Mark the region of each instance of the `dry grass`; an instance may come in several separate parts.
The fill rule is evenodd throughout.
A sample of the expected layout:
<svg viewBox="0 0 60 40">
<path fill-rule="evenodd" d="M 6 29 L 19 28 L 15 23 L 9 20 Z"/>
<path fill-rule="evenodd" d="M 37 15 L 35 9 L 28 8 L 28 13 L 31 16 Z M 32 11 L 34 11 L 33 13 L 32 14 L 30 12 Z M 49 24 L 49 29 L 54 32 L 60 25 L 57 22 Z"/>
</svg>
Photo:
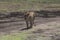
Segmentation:
<svg viewBox="0 0 60 40">
<path fill-rule="evenodd" d="M 39 10 L 46 9 L 51 10 L 49 9 L 53 10 L 57 10 L 55 9 L 60 10 L 60 4 L 49 4 L 45 3 L 47 4 L 39 3 L 30 3 L 26 2 L 25 4 L 25 2 L 15 3 L 11 2 L 13 3 L 8 2 L 10 3 L 6 2 L 0 2 L 0 12 L 9 12 L 14 11 L 18 11 L 31 10 Z"/>
</svg>

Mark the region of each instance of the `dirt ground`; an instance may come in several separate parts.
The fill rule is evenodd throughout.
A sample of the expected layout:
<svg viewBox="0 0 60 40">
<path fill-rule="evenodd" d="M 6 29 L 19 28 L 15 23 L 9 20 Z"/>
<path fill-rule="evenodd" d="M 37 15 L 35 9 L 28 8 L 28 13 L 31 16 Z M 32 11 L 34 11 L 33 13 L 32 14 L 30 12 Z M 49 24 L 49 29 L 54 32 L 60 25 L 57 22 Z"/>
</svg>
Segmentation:
<svg viewBox="0 0 60 40">
<path fill-rule="evenodd" d="M 25 40 L 41 40 L 39 39 L 43 40 L 60 40 L 60 17 L 48 18 L 36 17 L 35 22 L 36 26 L 35 26 L 31 29 L 27 30 L 32 32 L 28 34 L 31 36 L 27 36 L 29 37 Z M 23 18 L 11 17 L 13 18 L 6 19 L 8 18 L 1 20 L 0 21 L 0 35 L 6 34 L 4 35 L 8 34 L 17 33 L 24 31 L 28 31 L 26 30 L 20 30 L 26 28 L 26 26 L 25 22 Z M 38 38 L 40 37 L 38 36 L 43 36 L 43 39 L 42 37 Z M 33 38 L 32 39 L 32 37 L 33 37 Z"/>
<path fill-rule="evenodd" d="M 6 19 L 0 20 L 0 34 L 2 32 L 6 33 L 10 33 L 15 30 L 15 32 L 18 31 L 18 33 L 21 29 L 26 28 L 26 26 L 25 22 L 23 18 L 9 18 L 11 19 Z M 59 21 L 60 23 L 60 18 L 59 17 L 53 18 L 46 18 L 36 17 L 35 22 L 36 26 L 43 24 L 46 24 L 47 23 Z"/>
</svg>

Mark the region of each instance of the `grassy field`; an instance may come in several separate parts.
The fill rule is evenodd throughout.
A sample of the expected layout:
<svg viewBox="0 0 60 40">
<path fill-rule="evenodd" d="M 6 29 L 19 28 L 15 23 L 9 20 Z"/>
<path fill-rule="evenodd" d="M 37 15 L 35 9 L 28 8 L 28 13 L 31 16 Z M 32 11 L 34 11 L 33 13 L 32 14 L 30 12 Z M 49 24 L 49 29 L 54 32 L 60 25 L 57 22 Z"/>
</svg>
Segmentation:
<svg viewBox="0 0 60 40">
<path fill-rule="evenodd" d="M 0 0 L 0 12 L 8 12 L 8 11 L 22 11 L 22 10 L 40 10 L 40 9 L 43 9 L 44 7 L 47 7 L 50 6 L 50 7 L 53 6 L 53 9 L 54 7 L 57 8 L 58 7 L 59 8 L 60 7 L 60 0 Z M 50 4 L 53 4 L 53 5 Z M 54 6 L 53 6 L 54 5 Z M 56 7 L 55 7 L 56 6 Z"/>
<path fill-rule="evenodd" d="M 28 32 L 21 32 L 23 33 L 19 33 L 7 35 L 2 35 L 0 36 L 0 40 L 25 40 L 27 38 L 27 34 L 26 33 Z"/>
<path fill-rule="evenodd" d="M 54 10 L 60 10 L 60 0 L 0 0 L 0 12 L 12 12 L 12 11 L 15 11 L 16 12 L 16 11 L 24 11 L 24 10 L 42 10 L 42 9 L 46 9 L 47 8 L 49 11 L 50 9 L 54 9 Z M 36 33 L 35 35 L 32 33 L 33 35 L 31 37 L 30 34 L 29 34 L 31 30 L 28 31 L 26 32 L 17 33 L 17 34 L 10 34 L 10 35 L 0 35 L 0 40 L 26 40 L 26 38 L 28 38 L 28 34 L 32 39 L 33 40 L 33 37 L 39 38 L 39 40 L 50 40 L 50 39 L 48 39 L 49 35 L 53 35 L 54 33 L 53 32 L 55 32 L 54 30 L 56 29 L 54 29 L 55 27 L 56 26 L 56 28 L 58 27 L 54 23 L 50 25 L 53 25 L 54 24 L 55 26 L 52 28 L 52 26 L 50 26 L 51 28 L 53 29 L 53 31 L 51 32 L 51 31 L 49 31 L 49 30 L 51 30 L 51 29 L 49 29 L 49 27 L 47 26 L 46 27 L 48 27 L 48 29 L 45 30 L 45 29 L 41 29 L 44 30 L 45 32 L 50 32 L 48 33 L 47 38 L 43 32 L 41 36 L 40 33 L 39 34 L 40 36 L 37 35 Z M 58 32 L 56 32 L 57 33 L 59 32 L 59 35 L 60 35 L 60 30 L 58 30 L 60 28 L 60 25 L 59 25 L 59 28 L 57 29 L 58 30 Z M 56 22 L 59 23 L 59 22 Z M 48 30 L 48 31 L 45 31 Z M 37 36 L 39 36 L 37 37 Z M 58 24 L 57 25 L 58 25 Z M 44 26 L 44 25 L 43 25 Z M 33 36 L 34 35 L 34 36 Z M 28 39 L 27 40 L 28 40 Z M 31 39 L 30 40 L 31 40 Z"/>
<path fill-rule="evenodd" d="M 22 34 L 17 35 L 19 34 L 14 35 L 10 35 L 0 36 L 0 40 L 26 40 L 23 38 L 27 37 L 23 35 L 26 35 L 22 33 Z"/>
<path fill-rule="evenodd" d="M 60 3 L 60 0 L 0 0 L 2 2 L 17 2 L 15 3 L 25 2 L 32 3 L 30 2 L 35 3 Z"/>
</svg>

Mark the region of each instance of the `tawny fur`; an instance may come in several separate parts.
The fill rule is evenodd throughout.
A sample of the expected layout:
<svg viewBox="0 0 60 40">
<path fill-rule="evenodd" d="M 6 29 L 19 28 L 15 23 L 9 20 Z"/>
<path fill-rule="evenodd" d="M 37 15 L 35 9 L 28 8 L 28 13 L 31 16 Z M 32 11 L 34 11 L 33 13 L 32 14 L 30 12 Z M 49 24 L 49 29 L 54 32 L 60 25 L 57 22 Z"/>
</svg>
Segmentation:
<svg viewBox="0 0 60 40">
<path fill-rule="evenodd" d="M 32 28 L 34 24 L 35 16 L 35 12 L 31 11 L 29 11 L 25 13 L 24 17 L 27 25 L 27 29 L 30 28 Z"/>
</svg>

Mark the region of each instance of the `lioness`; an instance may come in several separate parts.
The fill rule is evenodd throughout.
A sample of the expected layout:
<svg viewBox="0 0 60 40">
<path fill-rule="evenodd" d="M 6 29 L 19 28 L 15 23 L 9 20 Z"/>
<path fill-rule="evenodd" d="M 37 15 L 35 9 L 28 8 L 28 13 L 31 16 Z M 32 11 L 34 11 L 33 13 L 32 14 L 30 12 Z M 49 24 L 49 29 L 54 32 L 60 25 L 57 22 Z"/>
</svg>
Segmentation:
<svg viewBox="0 0 60 40">
<path fill-rule="evenodd" d="M 25 12 L 24 17 L 27 25 L 27 29 L 32 28 L 34 24 L 35 16 L 35 12 L 33 11 L 27 11 L 29 12 Z"/>
</svg>

